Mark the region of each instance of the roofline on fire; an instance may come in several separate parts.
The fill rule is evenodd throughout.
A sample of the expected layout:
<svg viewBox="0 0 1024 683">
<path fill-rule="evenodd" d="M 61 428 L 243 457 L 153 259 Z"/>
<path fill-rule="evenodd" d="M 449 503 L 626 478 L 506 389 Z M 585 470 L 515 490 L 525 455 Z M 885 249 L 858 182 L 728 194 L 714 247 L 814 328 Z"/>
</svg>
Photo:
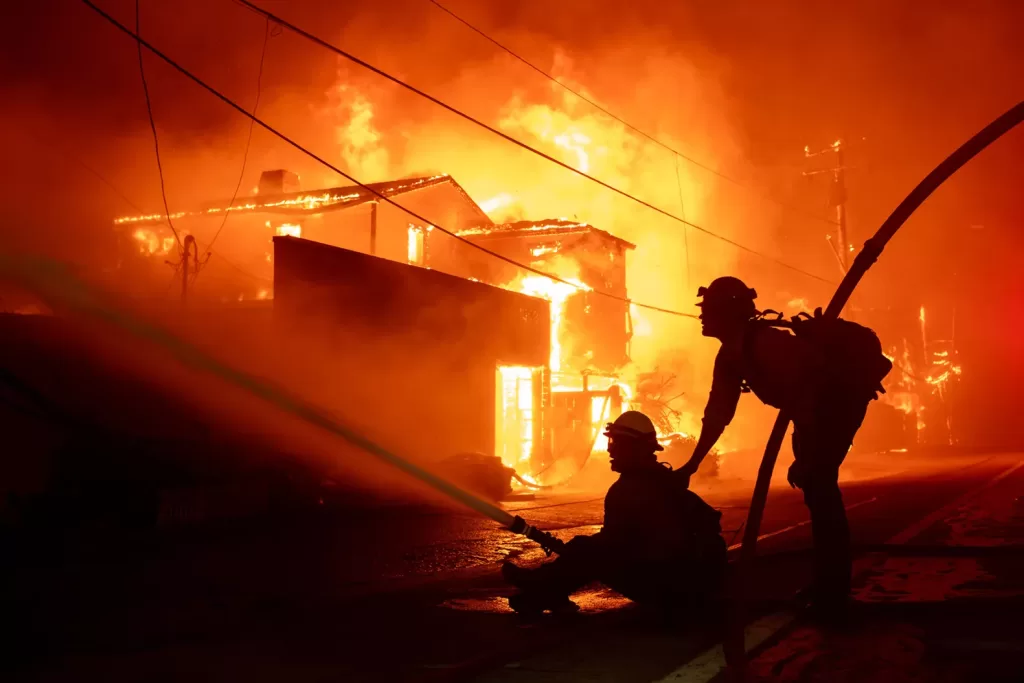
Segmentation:
<svg viewBox="0 0 1024 683">
<path fill-rule="evenodd" d="M 211 203 L 198 210 L 178 212 L 170 215 L 171 220 L 189 217 L 212 216 L 222 216 L 227 212 L 252 213 L 274 213 L 293 216 L 345 209 L 380 200 L 376 195 L 358 184 L 338 187 L 262 196 L 256 195 L 237 199 L 229 208 L 222 208 L 229 202 Z M 425 176 L 365 184 L 386 197 L 397 196 L 447 183 L 451 185 L 468 201 L 476 215 L 483 225 L 493 225 L 493 221 L 454 178 L 446 173 L 434 176 Z M 168 218 L 162 214 L 123 217 L 113 220 L 116 226 L 141 226 L 163 224 Z"/>
<path fill-rule="evenodd" d="M 479 226 L 459 231 L 458 235 L 473 241 L 484 241 L 529 235 L 540 236 L 592 232 L 617 244 L 625 249 L 634 250 L 637 245 L 585 222 L 571 221 L 562 218 L 533 221 L 526 220 L 502 224 L 492 224 L 488 226 Z"/>
</svg>

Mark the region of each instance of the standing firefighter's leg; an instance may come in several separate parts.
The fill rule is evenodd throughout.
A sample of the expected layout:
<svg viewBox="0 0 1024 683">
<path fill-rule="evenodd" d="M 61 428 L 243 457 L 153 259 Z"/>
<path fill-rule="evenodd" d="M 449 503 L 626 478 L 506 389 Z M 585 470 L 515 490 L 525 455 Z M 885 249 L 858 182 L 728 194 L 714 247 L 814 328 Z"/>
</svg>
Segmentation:
<svg viewBox="0 0 1024 683">
<path fill-rule="evenodd" d="M 840 609 L 845 606 L 850 593 L 851 571 L 850 531 L 842 496 L 837 482 L 838 470 L 808 471 L 803 482 L 804 499 L 810 513 L 814 551 L 814 566 L 815 576 L 812 593 L 814 601 L 825 610 L 832 608 Z"/>
<path fill-rule="evenodd" d="M 813 418 L 805 420 L 794 420 L 793 448 L 796 459 L 796 484 L 804 491 L 804 498 L 810 514 L 814 547 L 815 573 L 812 595 L 814 602 L 827 615 L 842 612 L 848 604 L 852 569 L 850 530 L 838 482 L 838 471 L 865 416 L 868 401 L 841 395 L 819 401 Z"/>
</svg>

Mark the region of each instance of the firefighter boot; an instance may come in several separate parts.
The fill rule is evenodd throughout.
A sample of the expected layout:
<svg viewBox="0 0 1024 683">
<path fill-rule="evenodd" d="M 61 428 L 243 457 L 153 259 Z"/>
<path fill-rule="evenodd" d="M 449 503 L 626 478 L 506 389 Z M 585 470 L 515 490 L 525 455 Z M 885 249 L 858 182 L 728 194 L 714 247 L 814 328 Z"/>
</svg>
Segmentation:
<svg viewBox="0 0 1024 683">
<path fill-rule="evenodd" d="M 522 592 L 508 598 L 509 607 L 518 614 L 526 616 L 538 616 L 546 612 L 553 614 L 564 614 L 577 612 L 579 608 L 568 596 L 549 593 L 533 592 Z"/>
<path fill-rule="evenodd" d="M 502 577 L 510 584 L 518 588 L 521 592 L 509 598 L 509 606 L 520 615 L 538 615 L 544 612 L 561 613 L 578 611 L 578 606 L 570 600 L 566 591 L 555 585 L 546 571 L 534 569 L 525 569 L 514 564 L 507 562 L 502 565 Z"/>
</svg>

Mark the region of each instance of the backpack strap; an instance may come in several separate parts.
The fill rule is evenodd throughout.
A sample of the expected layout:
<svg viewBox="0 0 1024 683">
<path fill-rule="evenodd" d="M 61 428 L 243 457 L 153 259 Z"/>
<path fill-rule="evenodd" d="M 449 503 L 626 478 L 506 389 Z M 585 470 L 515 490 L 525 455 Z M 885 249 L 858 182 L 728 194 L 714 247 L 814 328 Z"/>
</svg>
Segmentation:
<svg viewBox="0 0 1024 683">
<path fill-rule="evenodd" d="M 783 313 L 771 310 L 765 310 L 750 320 L 744 330 L 741 342 L 741 353 L 744 365 L 751 368 L 756 365 L 753 346 L 754 338 L 760 327 L 776 327 L 791 328 L 793 324 L 783 319 Z M 752 391 L 745 376 L 741 381 L 741 393 L 748 393 Z"/>
</svg>

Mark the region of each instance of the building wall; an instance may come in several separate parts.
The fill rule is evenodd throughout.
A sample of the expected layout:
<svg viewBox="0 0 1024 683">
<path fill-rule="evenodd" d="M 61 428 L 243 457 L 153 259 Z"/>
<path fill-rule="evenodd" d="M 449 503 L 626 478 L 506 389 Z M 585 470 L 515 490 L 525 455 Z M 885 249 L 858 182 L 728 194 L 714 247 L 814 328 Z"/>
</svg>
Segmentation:
<svg viewBox="0 0 1024 683">
<path fill-rule="evenodd" d="M 626 298 L 626 252 L 623 246 L 596 233 L 579 233 L 563 235 L 510 235 L 492 234 L 482 238 L 474 238 L 483 246 L 516 262 L 532 265 L 541 271 L 567 278 L 575 277 L 593 288 L 617 297 Z M 582 292 L 571 296 L 567 303 L 566 318 L 566 333 L 563 345 L 575 359 L 575 369 L 591 368 L 612 373 L 629 361 L 628 349 L 630 338 L 627 304 L 599 294 Z M 494 284 L 506 284 L 531 273 L 493 257 L 444 235 L 430 235 L 429 263 L 432 268 L 464 277 L 471 277 Z M 579 267 L 575 272 L 565 271 L 563 257 Z M 558 252 L 540 252 L 556 245 Z"/>
<path fill-rule="evenodd" d="M 479 224 L 481 217 L 477 216 L 471 202 L 455 187 L 446 182 L 395 196 L 393 200 L 398 206 L 385 201 L 378 201 L 376 217 L 375 254 L 379 257 L 403 263 L 409 262 L 409 226 L 425 231 L 431 225 L 437 225 L 453 232 Z M 332 211 L 300 219 L 303 226 L 302 236 L 311 240 L 363 253 L 370 253 L 372 204 L 366 203 L 349 208 Z M 425 261 L 430 259 L 426 255 L 431 239 L 424 239 Z M 398 207 L 406 208 L 428 221 L 422 220 Z"/>
<path fill-rule="evenodd" d="M 497 365 L 545 365 L 549 351 L 548 302 L 436 272 L 292 238 L 275 239 L 275 317 L 280 330 L 289 331 L 294 354 L 300 354 L 315 327 L 317 343 L 335 351 L 318 355 L 307 370 L 333 389 L 330 405 L 342 415 L 353 416 L 367 431 L 424 460 L 435 460 L 464 451 L 494 452 L 496 373 Z"/>
</svg>

